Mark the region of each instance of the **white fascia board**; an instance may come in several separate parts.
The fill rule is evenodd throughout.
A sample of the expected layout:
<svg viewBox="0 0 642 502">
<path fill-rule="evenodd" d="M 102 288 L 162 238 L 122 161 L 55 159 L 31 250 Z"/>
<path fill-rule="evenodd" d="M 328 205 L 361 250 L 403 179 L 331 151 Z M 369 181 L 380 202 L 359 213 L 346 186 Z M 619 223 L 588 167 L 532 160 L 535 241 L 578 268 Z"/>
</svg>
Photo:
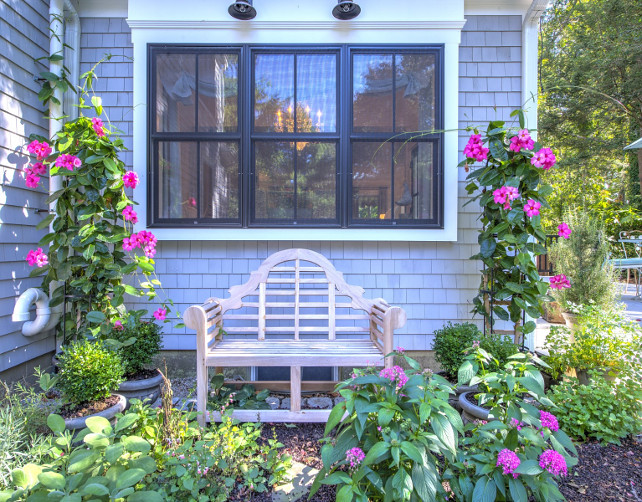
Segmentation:
<svg viewBox="0 0 642 502">
<path fill-rule="evenodd" d="M 103 0 L 79 0 L 77 3 L 77 10 L 80 17 L 111 17 L 120 18 L 127 17 L 128 13 L 128 0 L 111 0 L 107 1 Z M 136 0 L 132 0 L 134 3 Z"/>
<path fill-rule="evenodd" d="M 465 0 L 464 13 L 466 15 L 519 15 L 524 16 L 531 4 L 531 0 Z"/>
</svg>

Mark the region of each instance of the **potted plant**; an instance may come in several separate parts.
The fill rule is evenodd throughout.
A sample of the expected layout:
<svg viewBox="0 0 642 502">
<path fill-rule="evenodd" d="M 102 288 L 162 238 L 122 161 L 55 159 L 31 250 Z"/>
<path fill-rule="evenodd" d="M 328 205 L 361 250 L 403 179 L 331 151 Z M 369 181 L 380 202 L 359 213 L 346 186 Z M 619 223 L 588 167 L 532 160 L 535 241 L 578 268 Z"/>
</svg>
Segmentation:
<svg viewBox="0 0 642 502">
<path fill-rule="evenodd" d="M 155 355 L 159 353 L 162 347 L 161 333 L 163 328 L 153 322 L 142 321 L 140 316 L 147 311 L 135 311 L 127 315 L 125 324 L 120 321 L 115 322 L 109 338 L 106 342 L 116 349 L 123 363 L 125 379 L 118 388 L 118 393 L 124 395 L 128 400 L 135 398 L 143 401 L 147 400 L 154 403 L 160 395 L 163 379 L 159 370 L 150 366 Z"/>
<path fill-rule="evenodd" d="M 61 410 L 61 414 L 65 419 L 66 428 L 72 430 L 84 428 L 87 418 L 91 416 L 100 416 L 110 419 L 126 408 L 126 398 L 121 395 L 112 393 L 122 381 L 124 370 L 121 358 L 117 353 L 107 348 L 103 342 L 84 339 L 71 343 L 64 347 L 59 357 L 59 368 L 57 387 L 61 392 L 63 399 L 66 403 Z"/>
</svg>

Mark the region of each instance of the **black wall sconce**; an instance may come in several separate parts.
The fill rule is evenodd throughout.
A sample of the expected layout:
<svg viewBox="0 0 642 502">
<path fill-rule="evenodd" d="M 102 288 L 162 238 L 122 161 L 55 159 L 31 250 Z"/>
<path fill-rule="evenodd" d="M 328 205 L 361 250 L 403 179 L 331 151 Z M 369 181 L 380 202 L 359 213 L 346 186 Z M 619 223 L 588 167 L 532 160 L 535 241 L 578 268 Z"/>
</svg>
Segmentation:
<svg viewBox="0 0 642 502">
<path fill-rule="evenodd" d="M 250 20 L 254 18 L 257 13 L 255 9 L 252 4 L 252 0 L 237 0 L 229 6 L 228 11 L 229 14 L 236 19 L 243 20 Z"/>
<path fill-rule="evenodd" d="M 338 4 L 334 7 L 332 11 L 332 15 L 336 18 L 340 20 L 349 20 L 353 19 L 359 15 L 361 11 L 359 5 L 352 1 L 348 0 L 338 0 Z"/>
</svg>

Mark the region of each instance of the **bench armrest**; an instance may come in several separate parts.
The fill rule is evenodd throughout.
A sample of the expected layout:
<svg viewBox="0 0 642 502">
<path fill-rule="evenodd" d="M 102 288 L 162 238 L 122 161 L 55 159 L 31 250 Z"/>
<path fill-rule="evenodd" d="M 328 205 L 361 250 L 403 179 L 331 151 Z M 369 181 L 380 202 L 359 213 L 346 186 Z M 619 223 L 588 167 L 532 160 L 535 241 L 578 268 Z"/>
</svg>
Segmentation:
<svg viewBox="0 0 642 502">
<path fill-rule="evenodd" d="M 210 342 L 215 337 L 222 337 L 221 323 L 222 319 L 220 313 L 221 307 L 216 299 L 211 299 L 202 305 L 194 305 L 187 308 L 184 313 L 184 322 L 187 327 L 196 331 L 197 337 L 197 354 L 205 355 Z"/>
<path fill-rule="evenodd" d="M 383 299 L 377 299 L 373 305 L 370 312 L 371 324 L 370 323 L 371 337 L 377 344 L 381 339 L 384 356 L 393 351 L 394 335 L 395 330 L 404 326 L 406 322 L 407 318 L 406 312 L 401 307 L 388 305 Z M 393 356 L 385 358 L 385 367 L 392 367 L 393 363 Z"/>
</svg>

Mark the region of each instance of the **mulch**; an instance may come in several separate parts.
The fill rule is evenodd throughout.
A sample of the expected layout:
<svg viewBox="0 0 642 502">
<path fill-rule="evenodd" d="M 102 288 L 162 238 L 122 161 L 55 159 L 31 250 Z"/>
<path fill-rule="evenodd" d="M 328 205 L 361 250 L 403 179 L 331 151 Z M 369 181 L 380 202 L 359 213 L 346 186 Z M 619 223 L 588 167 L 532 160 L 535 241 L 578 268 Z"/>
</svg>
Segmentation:
<svg viewBox="0 0 642 502">
<path fill-rule="evenodd" d="M 66 419 L 83 417 L 100 412 L 117 404 L 120 398 L 116 395 L 112 395 L 106 399 L 93 402 L 83 403 L 77 406 L 66 405 L 61 408 L 59 414 Z"/>
</svg>

